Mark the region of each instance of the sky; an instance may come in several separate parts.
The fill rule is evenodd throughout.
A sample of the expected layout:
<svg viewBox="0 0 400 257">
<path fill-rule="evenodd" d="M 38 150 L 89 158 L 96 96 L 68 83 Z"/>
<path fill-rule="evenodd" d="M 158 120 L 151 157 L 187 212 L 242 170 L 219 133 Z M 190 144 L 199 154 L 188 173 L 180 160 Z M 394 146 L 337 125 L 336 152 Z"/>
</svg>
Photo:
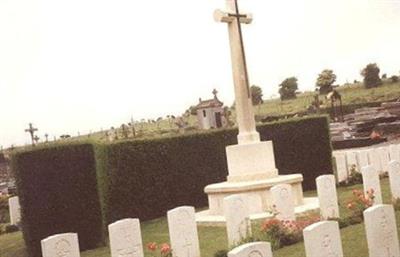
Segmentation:
<svg viewBox="0 0 400 257">
<path fill-rule="evenodd" d="M 182 114 L 189 106 L 197 104 L 199 97 L 205 99 L 213 97 L 211 93 L 215 87 L 219 92 L 218 97 L 228 105 L 232 104 L 234 98 L 227 25 L 213 21 L 214 9 L 224 9 L 226 3 L 222 0 L 154 0 L 150 1 L 116 0 L 0 0 L 0 145 L 4 146 L 29 144 L 30 138 L 24 130 L 31 121 L 39 130 L 37 135 L 43 139 L 46 132 L 52 137 L 64 134 L 76 135 L 78 131 L 83 134 L 129 122 L 131 117 L 136 120 Z M 243 26 L 243 32 L 248 64 L 250 83 L 262 87 L 265 98 L 277 94 L 279 83 L 287 77 L 296 76 L 299 80 L 300 91 L 314 90 L 316 77 L 325 68 L 333 69 L 338 77 L 338 84 L 361 79 L 359 72 L 368 63 L 376 61 L 384 74 L 400 74 L 400 0 L 239 0 L 241 11 L 253 13 L 253 24 Z"/>
</svg>

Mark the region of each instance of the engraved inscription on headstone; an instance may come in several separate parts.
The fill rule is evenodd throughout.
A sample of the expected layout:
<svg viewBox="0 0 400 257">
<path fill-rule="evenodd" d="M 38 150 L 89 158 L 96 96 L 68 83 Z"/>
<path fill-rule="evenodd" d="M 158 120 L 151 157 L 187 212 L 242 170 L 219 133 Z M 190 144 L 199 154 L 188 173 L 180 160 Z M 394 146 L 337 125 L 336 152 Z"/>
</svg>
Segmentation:
<svg viewBox="0 0 400 257">
<path fill-rule="evenodd" d="M 78 238 L 78 235 L 74 233 L 66 233 L 62 234 L 59 234 L 51 236 L 41 240 L 42 254 L 43 257 L 80 257 Z"/>
<path fill-rule="evenodd" d="M 144 257 L 142 242 L 140 226 L 140 221 L 137 219 L 124 219 L 109 225 L 110 243 L 110 248 L 112 257 Z"/>
<path fill-rule="evenodd" d="M 172 252 L 174 257 L 200 257 L 200 253 L 198 237 L 197 227 L 195 219 L 195 212 L 194 207 L 186 206 L 181 207 L 168 211 L 167 215 Z"/>
<path fill-rule="evenodd" d="M 246 203 L 246 196 L 242 195 L 234 195 L 224 198 L 224 213 L 226 221 L 227 233 L 229 246 L 234 245 L 251 234 L 251 228 L 250 224 L 248 207 Z"/>
<path fill-rule="evenodd" d="M 398 236 L 396 228 L 396 222 L 395 218 L 394 209 L 392 205 L 386 205 L 380 204 L 375 206 L 371 207 L 364 211 L 365 226 L 366 230 L 369 253 L 369 257 L 400 257 L 400 252 L 399 245 Z"/>
<path fill-rule="evenodd" d="M 339 218 L 339 209 L 334 175 L 322 175 L 317 178 L 316 181 L 321 215 L 323 219 L 335 218 Z"/>
<path fill-rule="evenodd" d="M 305 248 L 307 257 L 343 257 L 343 253 L 338 223 L 334 221 L 323 221 L 311 225 L 305 228 L 303 231 Z"/>
<path fill-rule="evenodd" d="M 293 197 L 291 185 L 286 184 L 283 184 L 272 187 L 270 190 L 272 198 L 272 202 L 275 210 L 277 213 L 276 218 L 280 220 L 295 220 L 294 203 L 294 199 Z"/>
<path fill-rule="evenodd" d="M 266 242 L 255 242 L 253 243 L 248 243 L 237 247 L 233 249 L 228 253 L 228 257 L 273 257 L 270 243 Z"/>
</svg>

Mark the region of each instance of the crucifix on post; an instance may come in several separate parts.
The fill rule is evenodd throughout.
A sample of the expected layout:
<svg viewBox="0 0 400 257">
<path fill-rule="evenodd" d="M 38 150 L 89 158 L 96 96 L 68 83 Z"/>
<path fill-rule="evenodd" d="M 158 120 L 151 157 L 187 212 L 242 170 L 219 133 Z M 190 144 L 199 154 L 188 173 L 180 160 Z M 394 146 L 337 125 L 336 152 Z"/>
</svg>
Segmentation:
<svg viewBox="0 0 400 257">
<path fill-rule="evenodd" d="M 224 22 L 228 24 L 229 38 L 230 42 L 232 65 L 235 94 L 235 106 L 238 126 L 239 128 L 238 143 L 241 144 L 256 143 L 260 141 L 259 133 L 256 130 L 255 121 L 250 91 L 245 52 L 241 27 L 241 23 L 250 24 L 252 21 L 252 14 L 240 14 L 237 0 L 226 0 L 227 13 L 217 9 L 214 13 L 214 19 L 219 22 Z"/>
<path fill-rule="evenodd" d="M 33 127 L 32 123 L 29 123 L 29 128 L 24 130 L 26 131 L 24 132 L 29 132 L 31 137 L 32 145 L 33 147 L 35 144 L 35 137 L 34 132 L 37 131 L 38 131 L 38 129 Z"/>
</svg>

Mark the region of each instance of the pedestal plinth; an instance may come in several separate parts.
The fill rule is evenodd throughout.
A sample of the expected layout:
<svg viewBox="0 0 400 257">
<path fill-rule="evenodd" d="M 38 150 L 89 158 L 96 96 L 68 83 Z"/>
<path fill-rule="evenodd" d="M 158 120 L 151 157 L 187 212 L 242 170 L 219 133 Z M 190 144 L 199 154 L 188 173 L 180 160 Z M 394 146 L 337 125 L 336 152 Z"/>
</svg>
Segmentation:
<svg viewBox="0 0 400 257">
<path fill-rule="evenodd" d="M 272 217 L 272 214 L 268 212 L 271 208 L 272 202 L 270 191 L 271 187 L 281 184 L 288 184 L 292 186 L 293 200 L 295 207 L 295 213 L 298 215 L 305 212 L 319 208 L 318 198 L 303 198 L 302 182 L 304 177 L 300 174 L 278 175 L 278 171 L 275 166 L 275 162 L 272 141 L 267 141 L 238 145 L 228 146 L 226 150 L 229 174 L 226 182 L 212 184 L 205 187 L 204 192 L 208 195 L 209 209 L 196 214 L 196 219 L 199 225 L 219 226 L 225 224 L 225 220 L 223 210 L 223 199 L 228 196 L 236 194 L 243 194 L 247 200 L 250 213 L 250 219 L 262 219 Z"/>
<path fill-rule="evenodd" d="M 272 141 L 266 141 L 264 142 L 260 142 L 238 145 L 233 145 L 226 147 L 226 152 L 229 175 L 227 178 L 228 182 L 239 182 L 260 180 L 277 177 L 278 175 L 278 171 L 275 166 L 274 154 Z"/>
</svg>

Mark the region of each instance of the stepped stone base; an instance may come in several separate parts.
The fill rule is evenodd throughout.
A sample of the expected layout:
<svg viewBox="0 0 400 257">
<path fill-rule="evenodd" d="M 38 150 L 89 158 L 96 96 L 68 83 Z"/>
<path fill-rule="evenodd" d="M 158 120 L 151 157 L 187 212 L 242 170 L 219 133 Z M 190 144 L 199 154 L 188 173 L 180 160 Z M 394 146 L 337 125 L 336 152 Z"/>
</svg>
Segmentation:
<svg viewBox="0 0 400 257">
<path fill-rule="evenodd" d="M 204 210 L 196 213 L 196 221 L 198 225 L 203 226 L 211 226 L 216 227 L 225 226 L 225 217 L 222 215 L 214 215 L 210 214 L 209 210 Z M 312 197 L 303 199 L 303 204 L 295 207 L 295 211 L 297 218 L 305 215 L 311 211 L 315 211 L 319 210 L 319 203 L 317 197 Z M 250 221 L 261 221 L 265 219 L 272 218 L 272 214 L 267 212 L 263 212 L 259 213 L 255 213 L 250 215 Z"/>
</svg>

